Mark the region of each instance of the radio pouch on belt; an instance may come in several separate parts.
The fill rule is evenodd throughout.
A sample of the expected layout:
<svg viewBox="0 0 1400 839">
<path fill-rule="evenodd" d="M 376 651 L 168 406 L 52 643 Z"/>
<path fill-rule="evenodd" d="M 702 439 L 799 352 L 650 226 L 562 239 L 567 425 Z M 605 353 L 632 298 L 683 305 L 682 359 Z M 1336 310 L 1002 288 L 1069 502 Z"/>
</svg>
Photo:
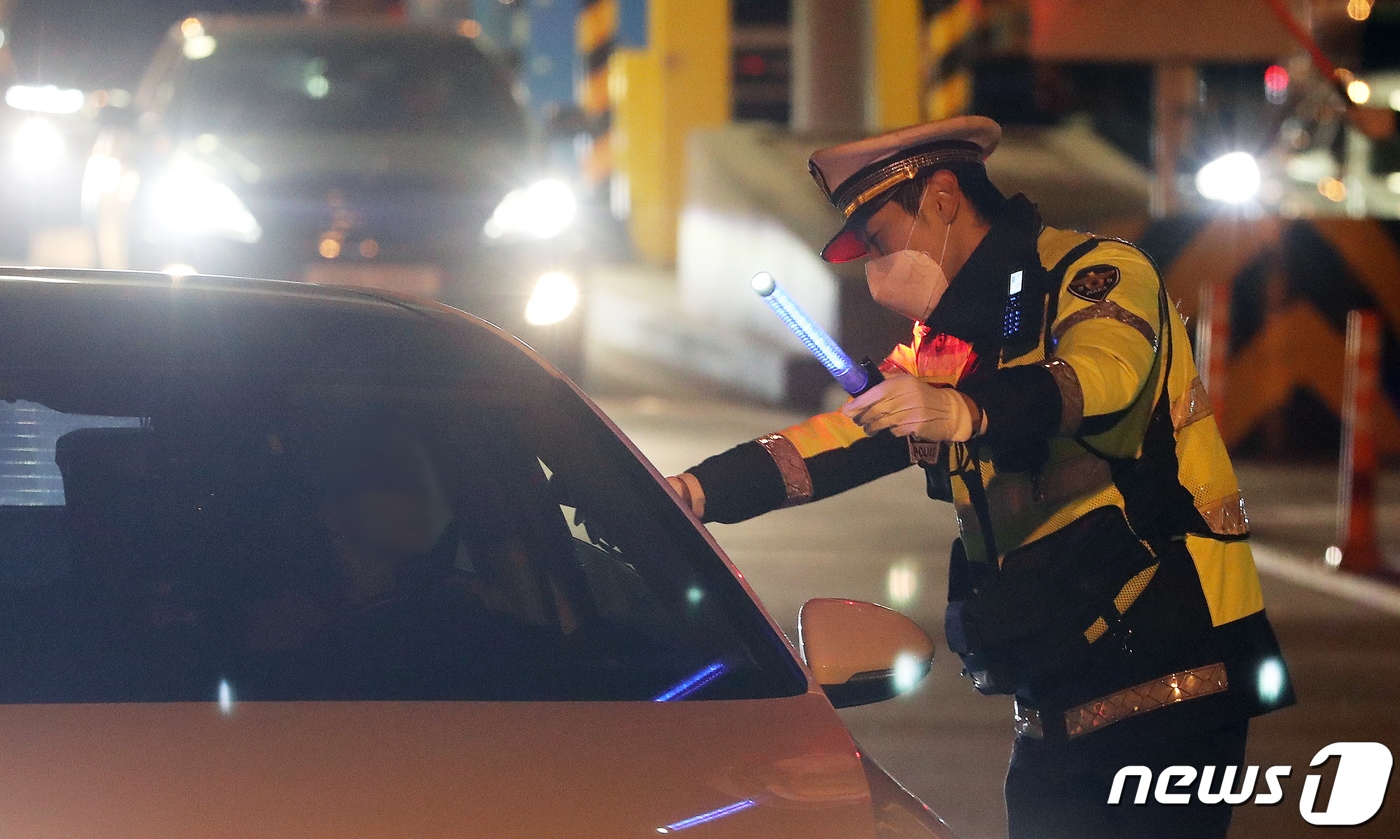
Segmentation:
<svg viewBox="0 0 1400 839">
<path fill-rule="evenodd" d="M 1011 693 L 1050 674 L 1084 663 L 1093 642 L 1085 632 L 1101 617 L 1117 626 L 1120 615 L 1114 601 L 1133 578 L 1156 562 L 1154 555 L 1134 536 L 1118 507 L 1101 507 L 1060 530 L 1004 557 L 999 569 L 984 574 L 982 580 L 972 581 L 974 564 L 969 563 L 956 542 L 950 568 L 950 602 L 945 617 L 945 633 L 950 649 L 961 657 L 975 687 L 982 693 Z"/>
</svg>

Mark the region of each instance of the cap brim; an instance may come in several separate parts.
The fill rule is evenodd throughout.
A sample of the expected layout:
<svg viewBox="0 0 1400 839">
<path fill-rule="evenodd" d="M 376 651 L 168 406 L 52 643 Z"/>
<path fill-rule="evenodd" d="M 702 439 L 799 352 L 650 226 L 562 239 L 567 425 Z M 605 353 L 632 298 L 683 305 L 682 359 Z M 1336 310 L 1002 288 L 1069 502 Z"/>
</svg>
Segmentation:
<svg viewBox="0 0 1400 839">
<path fill-rule="evenodd" d="M 821 251 L 821 258 L 830 263 L 846 263 L 869 255 L 869 249 L 859 236 L 849 227 L 843 227 L 841 231 L 833 238 L 827 244 Z"/>
</svg>

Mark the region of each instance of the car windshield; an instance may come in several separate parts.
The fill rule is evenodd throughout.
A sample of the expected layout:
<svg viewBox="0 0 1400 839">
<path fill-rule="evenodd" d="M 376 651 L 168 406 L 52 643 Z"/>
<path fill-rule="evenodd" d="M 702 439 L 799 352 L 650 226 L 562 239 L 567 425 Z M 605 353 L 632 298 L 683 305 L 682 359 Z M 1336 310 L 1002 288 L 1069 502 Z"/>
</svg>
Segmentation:
<svg viewBox="0 0 1400 839">
<path fill-rule="evenodd" d="M 125 368 L 111 375 L 54 367 L 7 370 L 0 340 L 0 703 L 294 700 L 655 700 L 756 698 L 795 694 L 805 688 L 791 658 L 741 586 L 642 466 L 564 382 L 546 376 L 528 387 L 518 376 L 487 375 L 471 387 L 429 377 L 395 383 L 345 370 L 296 382 L 290 374 Z M 233 344 L 227 329 L 214 343 Z"/>
<path fill-rule="evenodd" d="M 184 42 L 184 58 L 163 92 L 174 126 L 187 134 L 234 132 L 254 127 L 258 130 L 444 132 L 473 135 L 513 135 L 521 131 L 522 117 L 503 72 L 466 39 L 401 34 L 378 37 L 320 34 L 297 37 L 239 33 L 227 36 L 206 35 Z"/>
</svg>

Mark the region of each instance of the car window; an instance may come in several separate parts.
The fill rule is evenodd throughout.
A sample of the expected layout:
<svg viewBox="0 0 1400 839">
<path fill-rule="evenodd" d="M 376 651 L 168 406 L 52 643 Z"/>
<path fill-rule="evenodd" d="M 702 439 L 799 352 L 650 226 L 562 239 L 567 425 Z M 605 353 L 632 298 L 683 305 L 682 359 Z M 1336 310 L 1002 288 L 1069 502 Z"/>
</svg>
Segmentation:
<svg viewBox="0 0 1400 839">
<path fill-rule="evenodd" d="M 153 374 L 128 389 L 106 388 L 113 412 L 82 401 L 82 384 L 52 370 L 0 406 L 0 437 L 8 446 L 0 479 L 0 702 L 343 700 L 667 700 L 772 697 L 806 689 L 795 665 L 741 588 L 658 486 L 561 381 L 548 400 L 509 387 L 474 391 L 448 385 L 321 382 L 285 389 L 184 382 Z"/>
<path fill-rule="evenodd" d="M 524 130 L 520 108 L 512 97 L 507 77 L 483 54 L 464 39 L 392 37 L 260 37 L 244 34 L 210 39 L 210 54 L 172 64 L 167 106 L 173 127 L 185 134 L 280 130 L 327 131 L 366 130 L 433 132 L 512 137 Z"/>
</svg>

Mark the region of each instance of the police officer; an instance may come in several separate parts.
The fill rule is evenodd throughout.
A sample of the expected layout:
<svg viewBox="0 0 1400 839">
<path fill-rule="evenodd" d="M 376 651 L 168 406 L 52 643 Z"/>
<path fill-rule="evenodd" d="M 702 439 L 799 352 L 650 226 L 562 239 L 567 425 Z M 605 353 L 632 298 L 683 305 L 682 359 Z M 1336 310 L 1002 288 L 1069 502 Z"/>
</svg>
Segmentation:
<svg viewBox="0 0 1400 839">
<path fill-rule="evenodd" d="M 738 446 L 668 480 L 704 522 L 739 522 L 775 509 L 820 500 L 915 464 L 925 469 L 929 497 L 953 503 L 961 535 L 952 548 L 945 635 L 978 692 L 1014 695 L 1016 740 L 1005 789 L 1011 837 L 1218 837 L 1229 828 L 1230 805 L 1216 803 L 1224 766 L 1243 766 L 1249 718 L 1294 702 L 1291 683 L 1264 609 L 1241 494 L 1193 360 L 1185 329 L 1150 258 L 1129 243 L 1046 227 L 1025 196 L 1006 197 L 989 181 L 983 163 L 1000 141 L 1001 127 L 985 117 L 958 117 L 816 151 L 810 173 L 846 222 L 821 253 L 831 263 L 864 258 L 872 298 L 913 321 L 913 338 L 883 361 L 884 382 L 834 411 Z M 1189 788 L 1190 804 L 1135 803 L 1132 783 L 1117 806 L 1107 804 L 1115 774 L 1129 764 L 1159 771 L 1169 766 L 1217 767 L 1203 796 Z"/>
</svg>

